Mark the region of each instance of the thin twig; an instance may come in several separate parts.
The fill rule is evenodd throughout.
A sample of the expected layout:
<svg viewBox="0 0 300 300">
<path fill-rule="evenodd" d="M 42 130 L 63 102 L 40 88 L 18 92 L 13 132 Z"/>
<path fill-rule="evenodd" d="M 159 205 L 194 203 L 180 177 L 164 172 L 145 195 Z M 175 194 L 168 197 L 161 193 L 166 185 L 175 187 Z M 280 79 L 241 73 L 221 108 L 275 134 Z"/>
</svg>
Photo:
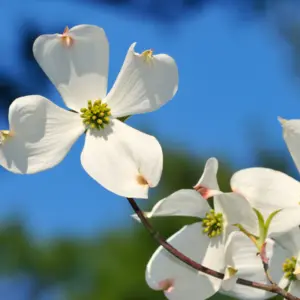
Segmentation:
<svg viewBox="0 0 300 300">
<path fill-rule="evenodd" d="M 271 284 L 276 286 L 277 285 L 273 279 L 269 271 L 269 265 L 262 261 L 263 266 L 265 274 L 267 278 L 270 283 Z"/>
<path fill-rule="evenodd" d="M 271 275 L 269 271 L 269 257 L 268 259 L 266 250 L 267 244 L 267 242 L 264 242 L 260 250 L 260 253 L 256 254 L 260 256 L 262 264 L 266 277 L 270 283 L 270 284 L 275 285 L 277 285 L 274 280 L 273 280 Z"/>
<path fill-rule="evenodd" d="M 126 198 L 134 211 L 137 215 L 144 226 L 155 240 L 167 251 L 171 254 L 176 257 L 181 261 L 194 269 L 202 272 L 209 275 L 220 279 L 224 279 L 224 274 L 211 269 L 204 266 L 198 263 L 190 258 L 186 256 L 175 248 L 164 239 L 152 226 L 133 198 Z M 292 300 L 300 300 L 300 299 L 292 295 L 281 288 L 277 285 L 269 285 L 257 282 L 246 280 L 239 277 L 236 282 L 239 284 L 246 286 L 251 287 L 258 289 L 263 290 L 283 296 L 285 299 Z"/>
</svg>

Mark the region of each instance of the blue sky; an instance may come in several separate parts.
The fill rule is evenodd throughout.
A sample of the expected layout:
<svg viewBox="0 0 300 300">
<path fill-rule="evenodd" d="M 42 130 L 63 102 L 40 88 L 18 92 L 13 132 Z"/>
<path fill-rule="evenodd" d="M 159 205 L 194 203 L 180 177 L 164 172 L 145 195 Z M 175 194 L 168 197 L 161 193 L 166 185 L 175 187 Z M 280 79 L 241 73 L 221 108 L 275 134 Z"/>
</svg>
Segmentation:
<svg viewBox="0 0 300 300">
<path fill-rule="evenodd" d="M 245 22 L 239 21 L 233 12 L 218 6 L 208 6 L 204 11 L 176 24 L 164 24 L 132 13 L 107 6 L 84 5 L 71 1 L 25 1 L 11 0 L 4 3 L 0 12 L 1 56 L 0 67 L 22 77 L 26 76 L 16 60 L 18 45 L 18 35 L 22 34 L 21 24 L 24 19 L 36 22 L 42 33 L 51 33 L 57 29 L 84 23 L 97 25 L 105 28 L 110 44 L 110 61 L 109 84 L 112 84 L 120 68 L 129 45 L 136 40 L 138 52 L 152 47 L 156 53 L 165 52 L 174 57 L 178 64 L 180 80 L 178 93 L 173 100 L 157 112 L 133 117 L 129 122 L 134 127 L 156 135 L 161 142 L 164 149 L 174 147 L 204 156 L 228 157 L 237 168 L 252 166 L 253 160 L 253 132 L 261 132 L 266 135 L 258 137 L 259 142 L 284 149 L 281 133 L 281 129 L 277 120 L 278 115 L 287 118 L 300 118 L 300 104 L 299 89 L 291 76 L 290 50 L 267 21 Z M 90 235 L 100 230 L 129 223 L 129 208 L 125 200 L 106 191 L 89 177 L 82 169 L 79 158 L 83 142 L 82 138 L 73 148 L 70 154 L 60 165 L 49 171 L 30 176 L 20 176 L 1 171 L 1 202 L 0 217 L 4 218 L 12 213 L 19 214 L 24 217 L 31 232 L 36 238 L 48 238 L 57 235 Z M 48 88 L 43 94 L 60 105 L 64 105 L 50 82 Z M 0 120 L 1 127 L 5 127 L 5 120 Z"/>
</svg>

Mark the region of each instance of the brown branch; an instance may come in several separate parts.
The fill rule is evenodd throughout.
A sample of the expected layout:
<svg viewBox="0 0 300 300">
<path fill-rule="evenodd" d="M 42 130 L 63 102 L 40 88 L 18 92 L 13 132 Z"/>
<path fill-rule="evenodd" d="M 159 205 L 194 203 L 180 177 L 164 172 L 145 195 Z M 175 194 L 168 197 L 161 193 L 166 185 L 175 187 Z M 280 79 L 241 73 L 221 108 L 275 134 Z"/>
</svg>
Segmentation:
<svg viewBox="0 0 300 300">
<path fill-rule="evenodd" d="M 171 254 L 176 257 L 181 261 L 194 269 L 220 279 L 224 279 L 224 274 L 211 269 L 204 266 L 198 263 L 190 258 L 186 256 L 175 248 L 164 239 L 152 226 L 133 198 L 126 198 L 134 211 L 137 215 L 144 226 L 155 240 L 167 251 Z M 238 278 L 236 283 L 246 286 L 267 291 L 273 293 L 280 295 L 289 300 L 300 300 L 300 298 L 298 298 L 285 291 L 285 290 L 274 284 L 270 285 L 265 284 L 251 281 L 240 278 Z"/>
</svg>

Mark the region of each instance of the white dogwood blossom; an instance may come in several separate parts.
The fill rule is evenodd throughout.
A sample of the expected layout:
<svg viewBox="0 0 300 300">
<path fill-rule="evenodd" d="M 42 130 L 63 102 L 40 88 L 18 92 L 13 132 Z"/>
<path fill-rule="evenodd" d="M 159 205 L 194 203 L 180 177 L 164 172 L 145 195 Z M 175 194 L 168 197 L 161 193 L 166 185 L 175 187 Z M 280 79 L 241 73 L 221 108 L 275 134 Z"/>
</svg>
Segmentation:
<svg viewBox="0 0 300 300">
<path fill-rule="evenodd" d="M 205 299 L 211 296 L 220 289 L 229 293 L 244 294 L 250 291 L 234 287 L 237 272 L 250 278 L 259 269 L 257 280 L 265 282 L 261 258 L 253 256 L 248 262 L 246 256 L 250 253 L 255 252 L 255 256 L 261 251 L 257 248 L 263 246 L 254 242 L 255 235 L 259 241 L 260 234 L 267 234 L 262 241 L 269 247 L 271 241 L 268 237 L 291 230 L 297 220 L 286 221 L 287 214 L 285 209 L 275 215 L 268 227 L 267 231 L 261 232 L 257 216 L 250 204 L 241 194 L 236 192 L 224 193 L 220 192 L 216 176 L 219 162 L 214 158 L 210 158 L 206 164 L 203 174 L 193 190 L 180 190 L 159 201 L 150 212 L 143 212 L 146 218 L 169 216 L 186 216 L 200 218 L 199 222 L 186 226 L 168 239 L 169 243 L 185 255 L 208 268 L 225 273 L 223 281 L 192 269 L 170 255 L 162 246 L 158 248 L 147 265 L 146 278 L 148 284 L 152 289 L 163 290 L 168 299 L 182 299 L 184 294 L 184 299 Z M 238 224 L 242 225 L 244 231 L 252 234 L 252 238 L 240 232 L 230 244 L 228 236 L 239 229 Z M 262 299 L 267 298 L 269 294 L 258 292 L 253 294 L 249 299 Z M 213 209 L 208 205 L 209 197 L 213 197 Z M 269 249 L 266 254 L 271 256 Z M 275 226 L 271 225 L 275 219 Z M 241 250 L 245 247 L 245 253 Z M 280 227 L 278 223 L 283 223 Z M 238 252 L 238 248 L 243 252 Z"/>
<path fill-rule="evenodd" d="M 103 29 L 93 25 L 79 25 L 67 30 L 62 34 L 52 34 L 39 36 L 34 43 L 33 52 L 38 63 L 56 87 L 69 110 L 62 109 L 44 97 L 36 95 L 16 99 L 9 108 L 10 131 L 0 131 L 0 164 L 9 171 L 29 174 L 39 172 L 52 167 L 61 162 L 77 139 L 85 132 L 85 143 L 81 156 L 81 164 L 88 174 L 107 189 L 119 195 L 128 197 L 147 198 L 149 188 L 158 185 L 162 170 L 162 150 L 156 138 L 136 130 L 121 122 L 118 118 L 125 118 L 130 115 L 154 111 L 163 105 L 175 95 L 178 85 L 178 71 L 175 61 L 166 54 L 153 55 L 153 50 L 147 50 L 140 54 L 135 52 L 135 43 L 130 46 L 121 70 L 110 92 L 107 95 L 107 86 L 109 45 Z"/>
<path fill-rule="evenodd" d="M 214 200 L 214 209 L 211 209 L 206 199 L 198 192 L 194 190 L 179 190 L 157 203 L 154 207 L 151 212 L 145 212 L 145 216 L 149 218 L 161 216 L 188 216 L 201 218 L 203 220 L 186 226 L 168 239 L 168 242 L 185 255 L 193 259 L 199 263 L 216 271 L 224 272 L 226 268 L 225 259 L 225 249 L 226 237 L 234 230 L 238 229 L 232 225 L 243 222 L 246 229 L 251 231 L 255 230 L 256 224 L 256 217 L 250 205 L 242 196 L 235 193 L 215 193 Z M 150 260 L 147 266 L 146 279 L 149 286 L 154 289 L 163 290 L 168 299 L 205 299 L 210 297 L 220 289 L 222 280 L 197 271 L 192 269 L 173 257 L 160 246 Z M 215 187 L 218 191 L 218 184 L 216 178 L 218 163 L 216 159 L 212 158 L 207 161 L 204 172 L 200 180 L 200 184 L 205 183 Z"/>
</svg>

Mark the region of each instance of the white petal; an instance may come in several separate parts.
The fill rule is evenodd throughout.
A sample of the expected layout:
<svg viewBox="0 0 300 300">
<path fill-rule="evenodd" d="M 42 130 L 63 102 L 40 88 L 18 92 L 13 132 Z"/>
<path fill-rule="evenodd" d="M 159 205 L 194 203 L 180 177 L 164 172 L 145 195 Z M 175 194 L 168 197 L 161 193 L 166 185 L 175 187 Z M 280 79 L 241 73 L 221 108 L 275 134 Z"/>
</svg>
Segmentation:
<svg viewBox="0 0 300 300">
<path fill-rule="evenodd" d="M 227 291 L 233 290 L 235 287 L 237 279 L 238 279 L 237 274 L 231 274 L 230 268 L 234 269 L 233 267 L 229 266 L 227 266 L 225 271 L 224 276 L 222 283 L 222 290 Z M 234 271 L 237 272 L 237 270 Z"/>
<path fill-rule="evenodd" d="M 293 229 L 297 229 L 300 223 L 300 207 L 299 205 L 296 207 L 292 207 L 286 208 L 276 214 L 272 220 L 269 228 L 268 235 L 273 237 L 279 234 L 285 233 L 288 232 Z"/>
<path fill-rule="evenodd" d="M 129 49 L 123 65 L 114 85 L 107 96 L 106 101 L 112 109 L 112 114 L 116 117 L 126 116 L 129 115 L 154 111 L 159 108 L 172 98 L 177 91 L 178 85 L 178 72 L 176 64 L 173 58 L 165 54 L 154 55 L 150 61 L 146 61 L 144 56 L 134 51 L 135 44 L 134 42 Z"/>
<path fill-rule="evenodd" d="M 289 255 L 287 256 L 297 256 L 299 251 L 300 251 L 300 231 L 299 227 L 298 227 L 286 233 L 276 237 L 276 242 L 282 247 L 289 251 Z"/>
<path fill-rule="evenodd" d="M 278 285 L 280 287 L 285 289 L 290 283 L 290 280 L 283 275 L 281 279 L 279 280 Z"/>
<path fill-rule="evenodd" d="M 208 298 L 217 292 L 221 284 L 221 280 L 197 271 L 188 266 L 177 259 L 167 252 L 161 247 L 159 247 L 150 260 L 147 266 L 146 273 L 146 279 L 148 284 L 152 289 L 161 290 L 163 286 L 160 284 L 167 280 L 174 285 L 172 287 L 169 291 L 165 291 L 165 294 L 168 299 L 181 300 L 181 299 L 190 300 L 199 299 L 199 300 Z M 190 258 L 191 258 L 199 263 L 203 263 L 209 251 L 208 247 L 210 240 L 207 236 L 202 234 L 202 228 L 200 223 L 193 223 L 195 224 L 186 226 L 171 237 L 168 240 L 174 247 Z M 215 261 L 217 261 L 219 257 L 218 253 L 215 252 L 214 260 L 210 260 L 211 264 L 205 266 L 214 268 Z"/>
<path fill-rule="evenodd" d="M 290 284 L 290 280 L 285 277 L 283 271 L 282 266 L 286 259 L 290 259 L 293 255 L 297 257 L 298 252 L 298 248 L 295 248 L 297 241 L 293 240 L 292 232 L 296 230 L 292 230 L 291 232 L 283 234 L 275 239 L 275 245 L 273 253 L 273 256 L 269 265 L 269 269 L 273 278 L 276 278 L 276 281 L 281 288 L 285 288 Z M 281 268 L 278 267 L 279 264 Z"/>
<path fill-rule="evenodd" d="M 196 190 L 206 199 L 213 196 L 215 191 L 219 191 L 219 186 L 217 180 L 218 162 L 216 158 L 211 158 L 207 160 L 202 176 L 194 187 L 195 191 Z"/>
<path fill-rule="evenodd" d="M 290 286 L 289 288 L 289 292 L 294 296 L 298 298 L 300 297 L 300 281 L 298 280 L 294 281 L 293 281 Z"/>
<path fill-rule="evenodd" d="M 69 112 L 60 108 L 46 98 L 35 95 L 18 98 L 11 105 L 9 109 L 9 120 L 10 126 L 13 136 L 8 138 L 0 147 L 0 164 L 8 170 L 17 173 L 35 173 L 53 167 L 63 160 L 73 144 L 85 130 L 82 121 L 77 113 Z"/>
<path fill-rule="evenodd" d="M 86 135 L 86 139 L 83 151 L 81 155 L 81 161 L 83 166 L 87 173 L 99 183 L 107 189 L 118 195 L 126 197 L 147 198 L 149 187 L 155 187 L 159 182 L 162 170 L 163 156 L 161 147 L 159 143 L 154 137 L 141 132 L 117 120 L 112 120 L 110 125 L 100 131 L 94 130 L 89 130 Z"/>
<path fill-rule="evenodd" d="M 232 176 L 231 183 L 232 190 L 241 194 L 250 202 L 251 206 L 259 210 L 266 219 L 272 212 L 282 208 L 299 206 L 300 192 L 300 183 L 289 176 L 281 172 L 266 168 L 250 168 L 239 171 Z"/>
<path fill-rule="evenodd" d="M 213 238 L 209 238 L 210 241 L 208 246 L 208 250 L 202 262 L 204 266 L 208 266 L 212 269 L 223 273 L 225 270 L 225 246 L 223 234 L 219 236 Z"/>
<path fill-rule="evenodd" d="M 230 234 L 226 246 L 225 263 L 238 270 L 237 271 L 236 275 L 240 278 L 263 283 L 268 284 L 268 281 L 265 275 L 262 264 L 261 259 L 257 254 L 257 248 L 250 239 L 240 232 L 234 232 Z M 267 257 L 270 259 L 269 262 L 272 267 L 272 277 L 277 283 L 282 275 L 282 270 L 281 270 L 283 254 L 284 253 L 283 249 L 277 249 L 278 247 L 271 239 L 267 239 Z M 262 290 L 255 289 L 238 284 L 234 285 L 232 290 L 228 291 L 226 288 L 226 281 L 225 286 L 226 294 L 233 296 L 239 299 L 265 299 L 270 297 L 273 295 Z M 224 288 L 223 283 L 222 288 Z"/>
<path fill-rule="evenodd" d="M 255 235 L 257 234 L 258 228 L 257 218 L 252 208 L 249 203 L 242 195 L 233 192 L 231 193 L 221 193 L 214 197 L 214 207 L 216 212 L 221 212 L 225 219 L 225 225 L 229 227 L 228 230 L 227 234 L 232 230 L 236 230 L 238 228 L 231 226 L 235 224 L 240 224 L 247 230 L 251 233 Z"/>
<path fill-rule="evenodd" d="M 300 120 L 288 120 L 280 119 L 283 129 L 283 136 L 291 155 L 299 171 L 300 171 Z"/>
<path fill-rule="evenodd" d="M 34 56 L 41 67 L 59 91 L 67 106 L 73 110 L 78 111 L 82 108 L 87 106 L 87 101 L 106 97 L 107 83 L 109 46 L 104 30 L 96 26 L 88 25 L 80 25 L 74 27 L 66 34 L 70 37 L 72 42 L 68 47 L 64 41 L 64 37 L 60 34 L 42 35 L 35 40 L 33 47 Z"/>
<path fill-rule="evenodd" d="M 145 214 L 148 218 L 162 216 L 190 216 L 195 217 L 204 218 L 206 213 L 210 210 L 210 207 L 205 199 L 200 196 L 196 191 L 187 189 L 184 189 L 177 191 L 165 198 L 157 202 L 151 211 Z"/>
</svg>

